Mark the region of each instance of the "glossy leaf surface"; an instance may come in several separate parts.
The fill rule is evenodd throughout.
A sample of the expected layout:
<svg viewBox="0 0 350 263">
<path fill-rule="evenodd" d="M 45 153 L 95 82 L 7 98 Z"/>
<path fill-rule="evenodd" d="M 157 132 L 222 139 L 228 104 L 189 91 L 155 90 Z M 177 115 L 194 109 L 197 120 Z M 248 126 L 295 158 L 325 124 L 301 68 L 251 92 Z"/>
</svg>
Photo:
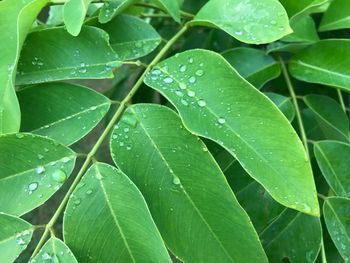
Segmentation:
<svg viewBox="0 0 350 263">
<path fill-rule="evenodd" d="M 12 263 L 20 254 L 26 248 L 32 237 L 34 229 L 32 225 L 21 219 L 16 217 L 5 214 L 0 213 L 0 246 L 1 262 L 6 263 Z"/>
<path fill-rule="evenodd" d="M 110 106 L 110 102 L 107 98 L 96 92 L 88 88 L 81 86 L 65 83 L 48 83 L 32 86 L 19 91 L 18 96 L 22 111 L 22 116 L 21 131 L 33 133 L 49 137 L 65 145 L 69 145 L 79 140 L 91 131 L 99 122 L 107 112 Z"/>
<path fill-rule="evenodd" d="M 249 48 L 242 47 L 233 49 L 227 51 L 222 54 L 223 56 L 238 72 L 241 75 L 249 82 L 254 86 L 259 89 L 267 82 L 272 79 L 277 78 L 281 72 L 279 64 L 270 56 L 264 52 L 260 50 Z"/>
<path fill-rule="evenodd" d="M 55 262 L 74 263 L 78 263 L 74 256 L 70 250 L 65 243 L 64 243 L 59 239 L 55 237 L 51 237 L 44 245 L 39 252 L 33 259 L 28 262 L 31 263 L 38 263 Z"/>
<path fill-rule="evenodd" d="M 320 31 L 326 31 L 346 28 L 350 28 L 350 1 L 344 0 L 333 0 L 330 5 L 323 17 L 319 28 Z"/>
<path fill-rule="evenodd" d="M 112 68 L 122 65 L 108 42 L 109 37 L 106 33 L 100 29 L 88 26 L 84 26 L 79 35 L 75 37 L 66 32 L 63 28 L 54 28 L 36 31 L 28 35 L 25 46 L 22 51 L 17 74 L 16 81 L 16 85 L 30 84 L 70 79 L 97 79 L 113 77 Z"/>
<path fill-rule="evenodd" d="M 157 90 L 163 95 L 176 107 L 187 129 L 196 134 L 210 139 L 220 144 L 232 154 L 252 177 L 264 186 L 274 199 L 286 206 L 308 213 L 317 215 L 319 211 L 310 164 L 300 141 L 295 132 L 287 120 L 274 104 L 247 82 L 218 54 L 203 50 L 194 50 L 181 53 L 160 63 L 147 76 L 145 80 L 146 84 Z M 282 142 L 289 141 L 287 145 Z"/>
<path fill-rule="evenodd" d="M 292 32 L 288 21 L 288 17 L 282 5 L 276 0 L 261 0 L 257 1 L 245 0 L 211 0 L 198 12 L 191 24 L 209 26 L 221 29 L 240 41 L 245 43 L 258 44 L 273 42 Z"/>
<path fill-rule="evenodd" d="M 21 1 L 5 0 L 0 2 L 0 31 L 2 32 L 0 36 L 0 52 L 1 56 L 0 69 L 0 134 L 18 132 L 20 125 L 20 111 L 15 92 L 15 74 L 20 51 L 25 38 L 35 19 L 42 7 L 44 7 L 48 0 L 27 0 Z"/>
<path fill-rule="evenodd" d="M 323 206 L 324 216 L 327 228 L 330 235 L 334 243 L 345 262 L 349 262 L 350 258 L 350 225 L 349 221 L 350 209 L 350 199 L 346 198 L 338 197 L 331 197 L 326 199 Z"/>
<path fill-rule="evenodd" d="M 79 34 L 85 18 L 88 8 L 89 4 L 93 1 L 91 0 L 67 0 L 65 4 L 64 3 L 63 13 L 63 17 L 67 30 L 71 35 L 76 36 Z"/>
<path fill-rule="evenodd" d="M 87 172 L 82 179 L 78 188 L 74 191 L 66 209 L 64 219 L 64 240 L 71 249 L 79 262 L 85 262 L 89 261 L 100 262 L 148 262 L 151 258 L 153 262 L 171 262 L 170 258 L 167 252 L 160 235 L 152 219 L 146 204 L 141 194 L 132 182 L 120 171 L 109 165 L 101 163 L 95 163 Z"/>
<path fill-rule="evenodd" d="M 160 6 L 163 9 L 167 11 L 176 22 L 180 22 L 180 1 L 176 0 L 151 0 L 151 2 L 153 2 Z"/>
<path fill-rule="evenodd" d="M 300 0 L 296 1 L 286 0 L 279 0 L 282 4 L 286 10 L 290 18 L 292 19 L 299 15 L 307 15 L 315 10 L 327 2 L 329 0 Z"/>
<path fill-rule="evenodd" d="M 0 136 L 0 200 L 2 200 L 0 204 L 0 212 L 16 215 L 21 215 L 33 209 L 42 204 L 58 190 L 65 181 L 72 171 L 75 163 L 75 155 L 73 151 L 55 141 L 38 136 L 20 133 L 18 134 L 6 135 Z"/>
<path fill-rule="evenodd" d="M 104 4 L 100 11 L 98 19 L 100 20 L 98 21 L 102 23 L 106 23 L 108 22 L 118 15 L 127 8 L 134 3 L 138 1 L 136 0 L 107 0 Z"/>
<path fill-rule="evenodd" d="M 265 250 L 268 256 L 270 262 L 289 262 L 294 263 L 311 262 L 315 262 L 321 246 L 321 226 L 319 218 L 303 214 L 292 210 L 286 209 L 283 213 L 264 230 L 260 235 Z"/>
<path fill-rule="evenodd" d="M 119 60 L 128 60 L 138 58 L 146 55 L 153 51 L 161 42 L 161 37 L 157 32 L 151 25 L 140 19 L 135 17 L 121 14 L 119 15 L 109 22 L 105 24 L 98 24 L 94 23 L 92 24 L 106 31 L 109 35 L 110 39 L 110 43 L 112 47 L 118 56 Z"/>
<path fill-rule="evenodd" d="M 168 247 L 177 257 L 186 262 L 243 262 L 266 262 L 266 258 L 256 233 L 247 215 L 238 203 L 230 189 L 222 173 L 205 145 L 198 138 L 187 131 L 182 125 L 180 118 L 172 111 L 162 106 L 139 104 L 129 108 L 112 133 L 111 142 L 112 157 L 119 167 L 133 180 L 145 197 L 153 217 Z"/>
<path fill-rule="evenodd" d="M 322 84 L 341 88 L 349 92 L 350 90 L 350 40 L 340 39 L 332 39 L 330 40 L 323 40 L 313 45 L 299 53 L 293 58 L 289 64 L 289 70 L 293 77 L 303 81 Z"/>
<path fill-rule="evenodd" d="M 324 177 L 336 195 L 350 198 L 350 158 L 350 145 L 344 143 L 333 141 L 323 141 L 315 144 L 314 147 L 315 157 Z"/>
</svg>

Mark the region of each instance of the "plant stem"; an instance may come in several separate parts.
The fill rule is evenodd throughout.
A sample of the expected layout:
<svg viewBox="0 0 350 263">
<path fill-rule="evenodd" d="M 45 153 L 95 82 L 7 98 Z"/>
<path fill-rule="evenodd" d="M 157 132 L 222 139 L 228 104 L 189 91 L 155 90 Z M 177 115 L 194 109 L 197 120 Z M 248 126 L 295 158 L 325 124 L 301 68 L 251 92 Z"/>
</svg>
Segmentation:
<svg viewBox="0 0 350 263">
<path fill-rule="evenodd" d="M 98 139 L 93 147 L 87 155 L 85 161 L 79 171 L 71 186 L 70 187 L 59 206 L 50 220 L 46 225 L 45 230 L 31 257 L 32 258 L 36 255 L 44 244 L 46 240 L 54 225 L 63 211 L 71 195 L 79 183 L 81 178 L 85 173 L 98 150 L 112 129 L 114 125 L 120 118 L 127 106 L 129 102 L 141 86 L 146 75 L 161 59 L 166 53 L 173 45 L 188 29 L 188 25 L 186 23 L 166 44 L 155 57 L 148 66 L 127 95 L 120 103 L 120 105 L 110 121 Z"/>
<path fill-rule="evenodd" d="M 344 112 L 346 113 L 346 108 L 343 98 L 342 94 L 340 89 L 336 89 L 339 100 L 339 101 Z"/>
<path fill-rule="evenodd" d="M 295 108 L 297 120 L 301 136 L 305 149 L 306 153 L 309 159 L 309 154 L 308 143 L 301 115 L 300 110 L 295 92 L 290 78 L 287 69 L 281 56 L 278 56 L 281 66 L 284 77 L 290 94 L 293 103 Z"/>
</svg>

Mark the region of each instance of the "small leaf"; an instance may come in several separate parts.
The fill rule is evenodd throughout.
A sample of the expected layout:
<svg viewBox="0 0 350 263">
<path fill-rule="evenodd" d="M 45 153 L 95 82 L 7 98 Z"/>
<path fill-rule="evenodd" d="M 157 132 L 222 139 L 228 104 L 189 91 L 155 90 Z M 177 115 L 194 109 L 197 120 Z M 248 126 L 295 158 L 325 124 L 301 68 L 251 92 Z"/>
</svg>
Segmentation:
<svg viewBox="0 0 350 263">
<path fill-rule="evenodd" d="M 350 28 L 350 1 L 344 0 L 333 0 L 330 5 L 326 12 L 322 18 L 321 23 L 319 29 L 321 31 L 338 30 L 336 29 Z"/>
<path fill-rule="evenodd" d="M 330 186 L 336 195 L 346 197 L 350 197 L 350 179 L 349 175 L 350 167 L 350 145 L 344 143 L 333 141 L 323 141 L 314 144 L 314 151 L 317 162 L 321 170 L 323 175 Z"/>
<path fill-rule="evenodd" d="M 163 106 L 148 104 L 138 104 L 130 107 L 124 114 L 121 120 L 115 128 L 111 137 L 111 146 L 112 158 L 117 164 L 135 183 L 143 194 L 149 206 L 153 217 L 165 241 L 172 252 L 184 262 L 266 262 L 266 258 L 256 233 L 246 213 L 238 203 L 226 182 L 224 176 L 206 147 L 198 138 L 183 128 L 180 118 L 171 110 Z"/>
<path fill-rule="evenodd" d="M 167 11 L 175 21 L 179 23 L 181 18 L 180 13 L 180 6 L 179 1 L 175 0 L 152 0 L 150 1 L 158 5 L 163 9 Z"/>
<path fill-rule="evenodd" d="M 146 55 L 153 51 L 161 42 L 161 38 L 155 29 L 151 25 L 147 23 L 143 20 L 136 17 L 121 14 L 119 15 L 109 22 L 105 24 L 98 24 L 97 21 L 93 21 L 89 22 L 93 25 L 98 27 L 104 30 L 109 34 L 111 46 L 118 55 L 120 60 L 128 60 L 138 58 Z"/>
<path fill-rule="evenodd" d="M 54 5 L 50 6 L 48 17 L 46 23 L 47 25 L 56 26 L 61 25 L 64 23 L 63 16 L 63 5 Z"/>
<path fill-rule="evenodd" d="M 51 237 L 44 245 L 39 252 L 33 259 L 28 262 L 31 263 L 38 263 L 55 262 L 60 263 L 58 262 L 67 263 L 78 263 L 74 256 L 70 250 L 65 243 L 64 243 L 59 239 L 55 237 Z"/>
<path fill-rule="evenodd" d="M 11 263 L 15 261 L 15 260 L 20 254 L 24 250 L 25 250 L 31 239 L 34 229 L 32 225 L 21 219 L 13 216 L 0 213 L 0 247 L 1 263 Z"/>
<path fill-rule="evenodd" d="M 289 121 L 290 122 L 292 122 L 295 116 L 295 110 L 290 98 L 284 96 L 279 94 L 270 92 L 266 92 L 265 95 L 276 105 Z"/>
<path fill-rule="evenodd" d="M 49 137 L 65 145 L 69 145 L 77 141 L 85 136 L 95 127 L 108 111 L 111 102 L 107 98 L 96 92 L 88 88 L 81 86 L 65 83 L 60 83 L 48 83 L 36 85 L 23 89 L 18 92 L 18 96 L 22 111 L 21 131 L 33 133 Z"/>
<path fill-rule="evenodd" d="M 341 88 L 349 92 L 350 90 L 350 40 L 346 39 L 331 39 L 329 40 L 322 40 L 297 54 L 289 63 L 289 70 L 293 77 L 303 81 L 337 87 Z"/>
<path fill-rule="evenodd" d="M 326 199 L 323 206 L 324 216 L 325 222 L 329 233 L 331 237 L 339 252 L 343 258 L 345 262 L 350 262 L 350 222 L 349 224 L 350 216 L 350 199 L 339 197 L 331 197 Z"/>
<path fill-rule="evenodd" d="M 1 33 L 0 40 L 0 52 L 1 56 L 0 69 L 0 134 L 18 132 L 20 125 L 20 110 L 14 87 L 16 67 L 22 45 L 26 36 L 39 12 L 46 4 L 49 0 L 26 0 L 20 1 L 4 0 L 0 2 L 0 29 Z"/>
<path fill-rule="evenodd" d="M 109 38 L 107 33 L 100 29 L 88 26 L 84 26 L 77 37 L 73 37 L 62 28 L 53 28 L 36 31 L 28 35 L 26 42 L 21 54 L 16 80 L 17 85 L 40 83 L 58 80 L 75 79 L 92 79 L 113 78 L 112 68 L 120 66 L 121 63 L 108 42 Z"/>
<path fill-rule="evenodd" d="M 260 50 L 252 48 L 240 47 L 226 51 L 222 53 L 223 56 L 238 72 L 241 75 L 247 80 L 254 86 L 259 89 L 267 82 L 278 77 L 281 72 L 279 64 L 270 56 L 264 52 Z"/>
<path fill-rule="evenodd" d="M 89 4 L 94 0 L 67 0 L 65 4 L 64 5 L 63 12 L 63 16 L 64 22 L 67 28 L 67 30 L 71 35 L 76 36 L 80 33 L 87 11 Z"/>
<path fill-rule="evenodd" d="M 274 52 L 284 52 L 293 53 L 293 54 L 297 53 L 301 50 L 311 45 L 313 43 L 311 42 L 291 42 L 277 41 L 267 45 L 267 48 L 266 53 L 268 54 Z"/>
<path fill-rule="evenodd" d="M 80 184 L 73 193 L 66 209 L 64 219 L 64 239 L 66 243 L 71 249 L 79 262 L 143 262 L 147 259 L 153 259 L 150 261 L 162 263 L 171 261 L 160 235 L 152 219 L 146 204 L 141 194 L 132 182 L 120 171 L 109 165 L 101 163 L 95 163 L 87 172 L 82 179 Z"/>
<path fill-rule="evenodd" d="M 35 135 L 19 133 L 19 134 L 6 135 L 0 136 L 0 201 L 0 212 L 16 215 L 21 215 L 41 205 L 47 200 L 60 188 L 72 171 L 74 167 L 76 157 L 73 151 L 66 147 L 52 140 Z"/>
<path fill-rule="evenodd" d="M 328 2 L 328 0 L 299 0 L 295 1 L 287 0 L 279 0 L 282 4 L 286 10 L 291 20 L 298 16 L 304 16 L 309 14 L 318 9 L 319 7 Z"/>
<path fill-rule="evenodd" d="M 138 0 L 106 0 L 100 11 L 98 19 L 100 23 L 106 23 L 110 21 L 115 17 L 121 13 L 130 6 L 134 4 Z M 114 28 L 117 29 L 119 28 Z"/>
<path fill-rule="evenodd" d="M 321 240 L 322 236 L 320 219 L 319 218 L 307 215 L 288 209 L 286 209 L 283 213 L 264 230 L 260 235 L 265 250 L 268 256 L 270 262 L 288 262 L 292 263 L 311 262 L 315 262 L 321 246 Z"/>
<path fill-rule="evenodd" d="M 199 11 L 194 19 L 191 23 L 193 25 L 203 25 L 221 29 L 242 42 L 254 44 L 262 44 L 275 41 L 292 32 L 288 21 L 288 17 L 282 5 L 276 0 L 262 0 L 258 1 L 242 0 L 211 0 Z"/>
<path fill-rule="evenodd" d="M 286 36 L 282 39 L 283 41 L 288 42 L 298 42 L 305 43 L 310 42 L 312 43 L 318 41 L 319 39 L 316 29 L 314 20 L 309 16 L 300 16 L 298 17 L 297 17 L 291 21 L 291 26 L 293 30 L 293 33 Z"/>
<path fill-rule="evenodd" d="M 340 141 L 349 142 L 349 120 L 347 116 L 344 112 L 339 104 L 333 99 L 327 96 L 312 94 L 303 97 L 305 103 L 313 113 L 315 113 L 321 129 L 323 130 L 325 134 L 331 134 L 333 139 L 342 140 Z"/>
<path fill-rule="evenodd" d="M 196 134 L 212 140 L 220 144 L 237 159 L 248 173 L 264 187 L 275 200 L 288 207 L 307 213 L 317 215 L 319 211 L 310 163 L 300 140 L 288 121 L 273 103 L 247 82 L 218 54 L 210 51 L 202 50 L 191 50 L 177 55 L 164 61 L 158 65 L 146 76 L 145 83 L 158 91 L 163 95 L 176 107 L 187 129 Z M 281 142 L 289 142 L 282 147 Z"/>
</svg>

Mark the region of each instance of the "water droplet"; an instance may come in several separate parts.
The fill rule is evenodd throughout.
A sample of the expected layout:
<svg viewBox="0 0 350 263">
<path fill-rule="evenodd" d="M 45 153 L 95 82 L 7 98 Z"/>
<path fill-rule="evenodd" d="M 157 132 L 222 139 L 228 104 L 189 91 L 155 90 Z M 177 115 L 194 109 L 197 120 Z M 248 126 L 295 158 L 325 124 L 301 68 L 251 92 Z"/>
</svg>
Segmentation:
<svg viewBox="0 0 350 263">
<path fill-rule="evenodd" d="M 206 106 L 206 102 L 203 100 L 201 99 L 197 101 L 198 105 L 201 107 L 202 107 Z"/>
<path fill-rule="evenodd" d="M 204 72 L 202 69 L 197 70 L 195 73 L 197 76 L 203 76 Z"/>
<path fill-rule="evenodd" d="M 185 72 L 187 68 L 186 65 L 180 65 L 179 69 L 181 73 L 182 72 Z"/>
<path fill-rule="evenodd" d="M 237 31 L 236 30 L 235 35 L 240 36 L 244 33 L 241 31 Z"/>
<path fill-rule="evenodd" d="M 180 179 L 178 177 L 174 177 L 173 179 L 173 183 L 176 185 L 179 185 L 180 183 Z"/>
<path fill-rule="evenodd" d="M 187 95 L 190 97 L 194 97 L 195 96 L 195 92 L 191 90 L 188 90 Z"/>
<path fill-rule="evenodd" d="M 79 71 L 81 73 L 86 73 L 87 72 L 86 68 L 80 68 Z"/>
<path fill-rule="evenodd" d="M 156 75 L 160 75 L 161 73 L 162 72 L 158 69 L 153 69 L 151 72 L 151 74 Z"/>
<path fill-rule="evenodd" d="M 22 246 L 23 245 L 27 244 L 26 243 L 22 238 L 18 238 L 20 239 L 17 239 L 17 244 Z"/>
<path fill-rule="evenodd" d="M 196 82 L 196 78 L 193 76 L 189 78 L 189 82 L 192 84 Z"/>
<path fill-rule="evenodd" d="M 88 190 L 87 190 L 86 194 L 89 195 L 91 195 L 93 191 L 90 189 Z"/>
<path fill-rule="evenodd" d="M 189 105 L 188 101 L 184 100 L 186 99 L 181 99 L 181 103 L 185 106 L 188 106 Z"/>
<path fill-rule="evenodd" d="M 40 160 L 44 158 L 44 156 L 40 154 L 38 154 L 38 159 Z"/>
<path fill-rule="evenodd" d="M 45 170 L 44 166 L 38 166 L 35 170 L 37 174 L 40 174 L 44 172 Z"/>
<path fill-rule="evenodd" d="M 102 174 L 98 172 L 97 172 L 95 176 L 98 180 L 102 180 L 103 178 Z"/>
<path fill-rule="evenodd" d="M 64 183 L 66 181 L 67 177 L 66 173 L 62 170 L 59 169 L 55 170 L 52 174 L 52 179 L 57 182 L 60 183 Z"/>
<path fill-rule="evenodd" d="M 194 60 L 193 59 L 191 56 L 189 59 L 188 57 L 188 61 L 191 65 L 192 64 Z"/>
<path fill-rule="evenodd" d="M 90 110 L 96 110 L 97 108 L 97 106 L 94 106 L 90 107 Z"/>
<path fill-rule="evenodd" d="M 224 124 L 226 122 L 225 118 L 221 117 L 218 119 L 218 123 L 220 124 Z"/>
<path fill-rule="evenodd" d="M 75 205 L 79 205 L 81 202 L 81 201 L 78 197 L 75 201 L 74 199 L 74 203 Z"/>
<path fill-rule="evenodd" d="M 34 191 L 38 188 L 38 183 L 34 182 L 32 184 L 31 182 L 28 186 L 28 190 L 30 193 Z"/>
<path fill-rule="evenodd" d="M 163 79 L 164 83 L 165 83 L 169 84 L 173 82 L 173 79 L 171 77 L 167 77 Z"/>
<path fill-rule="evenodd" d="M 185 84 L 181 82 L 179 84 L 180 89 L 186 89 L 187 88 L 186 84 Z"/>
<path fill-rule="evenodd" d="M 181 97 L 185 96 L 184 95 L 181 91 L 177 90 L 176 89 L 175 93 L 177 96 Z"/>
<path fill-rule="evenodd" d="M 62 162 L 65 163 L 69 162 L 70 160 L 70 158 L 68 157 L 64 157 L 63 159 L 62 157 Z"/>
</svg>

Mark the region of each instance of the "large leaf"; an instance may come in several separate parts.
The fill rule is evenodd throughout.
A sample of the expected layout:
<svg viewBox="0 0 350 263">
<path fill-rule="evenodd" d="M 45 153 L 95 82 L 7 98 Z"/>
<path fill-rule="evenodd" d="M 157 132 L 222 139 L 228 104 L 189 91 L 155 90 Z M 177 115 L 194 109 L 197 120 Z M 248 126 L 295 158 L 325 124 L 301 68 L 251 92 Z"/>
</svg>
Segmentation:
<svg viewBox="0 0 350 263">
<path fill-rule="evenodd" d="M 332 39 L 328 40 L 324 40 L 320 41 L 299 53 L 289 62 L 289 69 L 293 77 L 303 81 L 322 84 L 341 88 L 349 92 L 350 88 L 350 40 L 346 39 Z"/>
<path fill-rule="evenodd" d="M 333 141 L 323 141 L 315 144 L 314 147 L 314 151 L 317 162 L 326 180 L 336 195 L 350 198 L 350 158 L 350 145 L 344 143 Z"/>
<path fill-rule="evenodd" d="M 0 137 L 0 201 L 0 212 L 3 212 L 16 215 L 21 215 L 33 209 L 42 204 L 57 191 L 71 173 L 73 169 L 76 157 L 73 151 L 62 145 L 52 140 L 30 134 L 20 134 L 4 135 Z"/>
<path fill-rule="evenodd" d="M 257 1 L 245 0 L 211 0 L 198 12 L 191 24 L 209 26 L 221 29 L 242 42 L 256 44 L 261 44 L 275 41 L 292 32 L 288 21 L 288 17 L 282 5 L 276 0 L 261 0 Z"/>
<path fill-rule="evenodd" d="M 292 122 L 295 116 L 295 110 L 290 98 L 284 96 L 279 94 L 270 92 L 266 92 L 265 94 L 280 110 L 286 117 L 290 122 Z"/>
<path fill-rule="evenodd" d="M 88 8 L 89 4 L 94 0 L 67 0 L 65 4 L 64 3 L 63 14 L 63 18 L 68 32 L 74 36 L 76 36 L 80 33 Z"/>
<path fill-rule="evenodd" d="M 29 87 L 18 92 L 18 96 L 22 111 L 21 131 L 31 132 L 52 138 L 63 144 L 68 145 L 72 144 L 86 135 L 94 128 L 107 112 L 110 106 L 110 102 L 107 98 L 92 90 L 81 86 L 65 83 L 47 83 Z"/>
<path fill-rule="evenodd" d="M 322 18 L 321 23 L 319 29 L 320 31 L 324 31 L 340 29 L 345 28 L 350 28 L 350 1 L 346 0 L 333 0 L 330 5 L 326 12 Z"/>
<path fill-rule="evenodd" d="M 239 47 L 226 51 L 222 55 L 238 72 L 241 75 L 247 80 L 254 86 L 259 89 L 268 81 L 278 77 L 281 71 L 279 65 L 272 57 L 268 55 L 263 51 L 256 49 L 243 47 Z"/>
<path fill-rule="evenodd" d="M 39 252 L 33 259 L 28 262 L 31 263 L 39 263 L 54 262 L 60 263 L 58 262 L 67 263 L 78 263 L 74 256 L 68 247 L 59 239 L 55 237 L 51 237 L 44 245 Z"/>
<path fill-rule="evenodd" d="M 327 96 L 313 94 L 303 97 L 305 103 L 313 113 L 317 116 L 317 120 L 319 123 L 321 129 L 323 129 L 325 134 L 332 134 L 333 139 L 349 142 L 349 120 L 346 114 L 342 109 L 339 103 L 338 103 L 333 99 Z"/>
<path fill-rule="evenodd" d="M 100 23 L 107 23 L 131 5 L 138 1 L 136 0 L 107 0 L 104 4 L 100 11 L 98 19 Z"/>
<path fill-rule="evenodd" d="M 23 220 L 19 218 L 4 214 L 0 212 L 0 247 L 1 263 L 12 263 L 27 246 L 31 239 L 34 229 L 32 225 Z"/>
<path fill-rule="evenodd" d="M 247 215 L 238 203 L 225 180 L 224 176 L 205 145 L 195 136 L 183 128 L 180 118 L 172 111 L 162 106 L 138 104 L 129 108 L 112 133 L 111 142 L 112 157 L 119 167 L 134 181 L 145 197 L 157 225 L 167 245 L 174 254 L 185 262 L 267 262 L 257 235 Z"/>
<path fill-rule="evenodd" d="M 1 56 L 0 69 L 0 134 L 18 132 L 20 125 L 20 111 L 18 102 L 16 97 L 14 84 L 16 68 L 19 56 L 19 53 L 25 38 L 37 15 L 48 0 L 25 0 L 21 1 L 5 0 L 0 2 L 0 31 L 2 32 L 0 38 L 0 52 Z"/>
<path fill-rule="evenodd" d="M 350 199 L 339 197 L 331 197 L 326 199 L 323 206 L 324 216 L 327 228 L 331 237 L 339 252 L 343 258 L 345 262 L 350 262 L 350 225 L 349 221 L 350 209 Z"/>
<path fill-rule="evenodd" d="M 246 81 L 219 55 L 211 51 L 199 50 L 194 50 L 181 53 L 159 64 L 147 75 L 145 82 L 166 97 L 176 108 L 180 114 L 187 129 L 194 133 L 215 141 L 220 144 L 236 157 L 247 172 L 256 180 L 264 186 L 274 199 L 286 206 L 315 215 L 319 214 L 316 192 L 309 160 L 297 135 L 287 120 L 274 104 Z"/>
<path fill-rule="evenodd" d="M 292 210 L 286 209 L 283 213 L 264 230 L 260 235 L 264 248 L 271 263 L 287 262 L 294 263 L 314 262 L 316 259 L 321 246 L 321 241 L 322 235 L 321 226 L 319 218 L 303 214 Z"/>
<path fill-rule="evenodd" d="M 72 250 L 79 262 L 146 262 L 149 258 L 153 262 L 171 262 L 170 258 L 167 252 L 160 235 L 152 219 L 146 204 L 141 194 L 132 182 L 121 172 L 109 165 L 101 163 L 95 163 L 87 172 L 82 179 L 79 187 L 74 191 L 66 209 L 64 219 L 64 239 L 66 243 Z"/>
<path fill-rule="evenodd" d="M 16 85 L 39 83 L 58 80 L 73 79 L 109 78 L 113 77 L 112 68 L 121 65 L 121 64 L 113 50 L 108 43 L 109 38 L 107 33 L 100 29 L 88 26 L 84 26 L 79 35 L 75 37 L 66 32 L 63 28 L 53 28 L 36 31 L 28 35 L 26 42 L 21 54 L 16 80 Z"/>
<path fill-rule="evenodd" d="M 104 30 L 109 34 L 110 38 L 110 43 L 115 52 L 117 53 L 120 60 L 126 60 L 138 58 L 146 55 L 153 51 L 161 42 L 161 38 L 155 29 L 149 24 L 145 22 L 145 21 L 133 16 L 123 15 L 121 14 L 109 22 L 105 24 L 99 24 L 95 21 L 89 22 L 94 25 Z"/>
</svg>

